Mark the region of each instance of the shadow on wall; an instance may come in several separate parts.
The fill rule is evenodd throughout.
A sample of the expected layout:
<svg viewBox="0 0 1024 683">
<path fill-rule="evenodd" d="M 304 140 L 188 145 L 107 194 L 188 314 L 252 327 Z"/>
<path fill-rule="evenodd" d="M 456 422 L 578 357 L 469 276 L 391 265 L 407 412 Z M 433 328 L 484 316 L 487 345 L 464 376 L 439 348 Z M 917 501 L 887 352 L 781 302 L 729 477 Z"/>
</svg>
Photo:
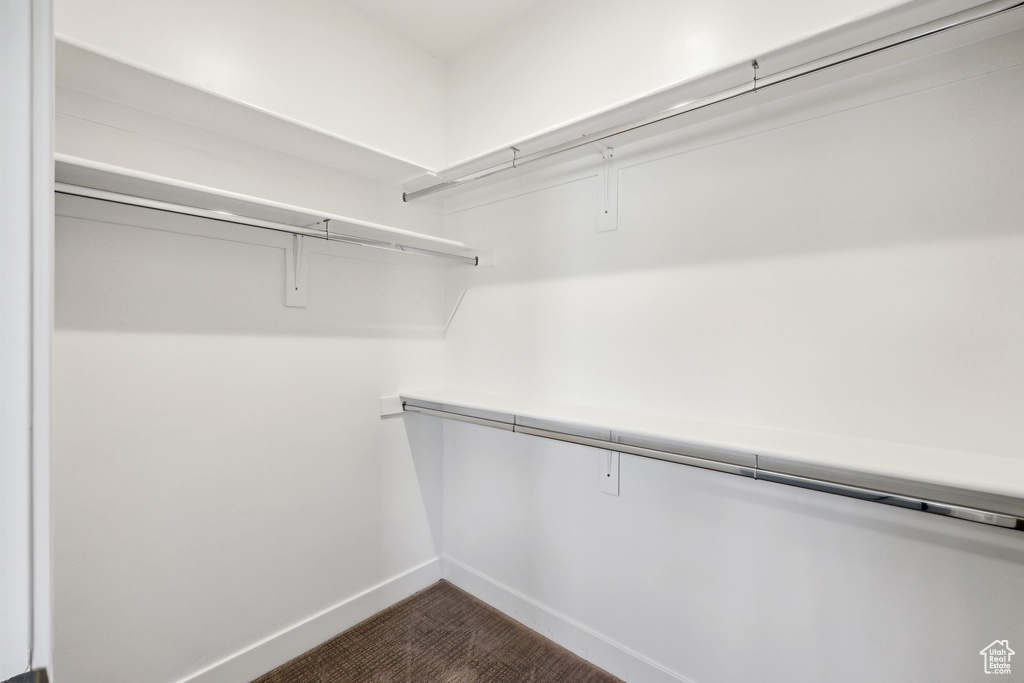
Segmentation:
<svg viewBox="0 0 1024 683">
<path fill-rule="evenodd" d="M 286 264 L 293 238 L 289 235 L 78 198 L 60 197 L 58 202 L 56 232 L 56 328 L 100 331 L 433 339 L 443 336 L 445 317 L 443 310 L 444 269 L 419 265 L 412 257 L 405 261 L 401 255 L 378 258 L 370 249 L 330 244 L 336 254 L 307 254 L 308 307 L 285 306 Z"/>
<path fill-rule="evenodd" d="M 971 556 L 984 556 L 1017 567 L 1024 566 L 1024 546 L 1017 532 L 929 514 L 816 492 L 808 493 L 771 483 L 750 481 L 750 489 L 742 495 L 743 503 L 763 508 L 763 512 L 773 515 L 782 514 L 804 519 L 814 519 L 830 525 L 838 525 L 925 545 L 942 547 Z"/>
<path fill-rule="evenodd" d="M 495 247 L 498 267 L 448 271 L 446 298 L 450 307 L 468 289 L 445 339 L 445 380 L 449 386 L 659 413 L 1019 457 L 1024 380 L 1021 269 L 1024 253 L 1023 143 L 1018 118 L 1024 107 L 1024 66 L 1013 67 L 760 132 L 732 128 L 718 143 L 685 151 L 661 148 L 657 157 L 619 155 L 618 229 L 597 232 L 599 179 L 593 176 L 459 211 L 448 217 L 449 237 Z"/>
<path fill-rule="evenodd" d="M 1024 138 L 1019 133 L 1019 113 L 1024 107 L 1024 65 L 793 123 L 785 120 L 773 127 L 768 109 L 726 117 L 684 131 L 687 141 L 643 158 L 618 160 L 618 230 L 597 232 L 599 178 L 592 177 L 468 209 L 449 217 L 450 236 L 496 247 L 500 268 L 453 274 L 456 283 L 470 280 L 481 286 L 516 280 L 580 276 L 759 259 L 775 259 L 816 253 L 1023 235 L 1024 196 L 1018 182 L 1024 171 Z"/>
<path fill-rule="evenodd" d="M 1017 532 L 624 454 L 620 460 L 621 496 L 608 496 L 597 489 L 594 449 L 452 421 L 445 430 L 446 553 L 455 560 L 607 638 L 693 680 L 766 681 L 891 681 L 974 680 L 976 655 L 993 631 L 1020 634 L 1024 546 Z M 737 664 L 734 673 L 718 678 L 723 660 Z M 809 656 L 793 642 L 814 643 Z M 730 657 L 738 646 L 750 656 Z M 906 653 L 935 652 L 924 658 Z"/>
<path fill-rule="evenodd" d="M 412 413 L 411 412 L 384 419 L 404 421 L 405 431 L 411 456 L 419 485 L 419 492 L 423 507 L 424 516 L 429 527 L 435 553 L 439 556 L 443 550 L 443 502 L 442 497 L 443 483 L 442 422 L 438 419 Z"/>
</svg>

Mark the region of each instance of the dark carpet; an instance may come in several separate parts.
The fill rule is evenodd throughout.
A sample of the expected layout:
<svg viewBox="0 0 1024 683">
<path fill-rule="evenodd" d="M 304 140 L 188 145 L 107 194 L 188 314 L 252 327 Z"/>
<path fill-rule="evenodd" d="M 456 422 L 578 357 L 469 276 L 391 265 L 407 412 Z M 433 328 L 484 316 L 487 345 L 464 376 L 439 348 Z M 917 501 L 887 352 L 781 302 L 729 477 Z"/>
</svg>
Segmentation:
<svg viewBox="0 0 1024 683">
<path fill-rule="evenodd" d="M 622 683 L 621 681 L 447 582 L 442 580 L 360 623 L 337 636 L 257 679 L 253 683 L 472 683 L 476 682 L 497 683 Z"/>
</svg>

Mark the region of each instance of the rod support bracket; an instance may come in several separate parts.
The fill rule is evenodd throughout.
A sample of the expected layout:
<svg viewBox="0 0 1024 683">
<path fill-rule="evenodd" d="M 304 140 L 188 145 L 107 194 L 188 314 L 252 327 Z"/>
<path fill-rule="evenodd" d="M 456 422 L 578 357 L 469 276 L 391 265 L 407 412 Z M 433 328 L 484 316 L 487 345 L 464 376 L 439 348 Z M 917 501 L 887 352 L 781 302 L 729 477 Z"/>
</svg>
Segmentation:
<svg viewBox="0 0 1024 683">
<path fill-rule="evenodd" d="M 594 143 L 601 151 L 602 161 L 599 173 L 599 191 L 597 232 L 607 232 L 617 230 L 618 174 L 618 169 L 614 163 L 614 148 L 610 147 L 599 142 Z"/>
<path fill-rule="evenodd" d="M 285 306 L 303 308 L 308 307 L 308 271 L 309 251 L 311 244 L 311 240 L 304 240 L 302 235 L 293 235 L 291 243 L 285 250 L 286 269 L 285 286 Z"/>
</svg>

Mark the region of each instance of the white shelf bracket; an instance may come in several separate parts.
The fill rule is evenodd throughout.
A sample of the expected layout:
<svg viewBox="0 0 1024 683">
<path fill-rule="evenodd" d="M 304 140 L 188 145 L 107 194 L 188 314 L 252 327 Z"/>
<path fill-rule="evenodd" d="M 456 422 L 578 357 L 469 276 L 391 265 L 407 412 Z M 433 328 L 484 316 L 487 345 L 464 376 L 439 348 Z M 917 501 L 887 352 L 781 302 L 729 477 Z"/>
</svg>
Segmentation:
<svg viewBox="0 0 1024 683">
<path fill-rule="evenodd" d="M 618 173 L 618 169 L 614 163 L 614 149 L 595 142 L 601 150 L 603 160 L 599 174 L 598 232 L 605 232 L 617 230 Z"/>
<path fill-rule="evenodd" d="M 286 266 L 285 289 L 285 306 L 290 307 L 308 307 L 308 276 L 309 240 L 304 239 L 303 235 L 294 235 L 290 246 L 285 248 Z"/>
<path fill-rule="evenodd" d="M 395 395 L 393 396 L 384 396 L 380 397 L 380 415 L 381 419 L 401 416 L 404 411 L 403 403 L 400 396 Z"/>
</svg>

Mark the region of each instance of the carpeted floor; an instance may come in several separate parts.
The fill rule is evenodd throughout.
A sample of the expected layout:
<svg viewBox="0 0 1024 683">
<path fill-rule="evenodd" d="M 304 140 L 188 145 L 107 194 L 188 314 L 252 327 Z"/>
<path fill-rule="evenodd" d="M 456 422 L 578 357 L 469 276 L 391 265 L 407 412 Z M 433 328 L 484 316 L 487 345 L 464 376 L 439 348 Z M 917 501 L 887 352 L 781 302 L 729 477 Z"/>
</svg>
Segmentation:
<svg viewBox="0 0 1024 683">
<path fill-rule="evenodd" d="M 252 683 L 521 683 L 623 683 L 619 680 L 445 581 L 439 582 L 377 614 L 257 679 Z"/>
</svg>

